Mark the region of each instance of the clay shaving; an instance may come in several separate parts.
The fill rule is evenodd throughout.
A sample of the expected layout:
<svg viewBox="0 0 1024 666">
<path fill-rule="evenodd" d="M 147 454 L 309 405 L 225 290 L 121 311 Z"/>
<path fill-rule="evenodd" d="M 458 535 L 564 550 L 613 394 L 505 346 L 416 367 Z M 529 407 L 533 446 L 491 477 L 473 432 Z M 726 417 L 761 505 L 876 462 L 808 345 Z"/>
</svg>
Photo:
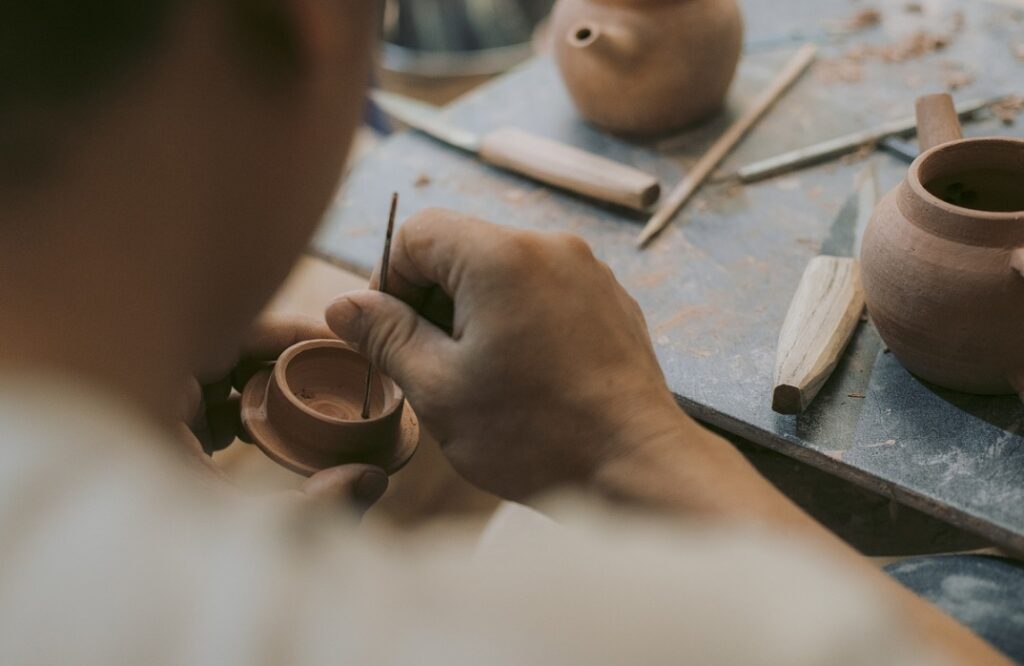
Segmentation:
<svg viewBox="0 0 1024 666">
<path fill-rule="evenodd" d="M 843 23 L 843 30 L 847 32 L 856 32 L 879 25 L 882 19 L 882 14 L 876 8 L 865 8 L 847 19 Z"/>
<path fill-rule="evenodd" d="M 914 33 L 899 41 L 891 44 L 875 45 L 859 45 L 848 51 L 845 57 L 858 61 L 876 59 L 889 63 L 897 63 L 918 58 L 945 49 L 953 39 L 949 35 L 937 34 L 922 30 Z"/>
<path fill-rule="evenodd" d="M 864 80 L 864 69 L 861 61 L 844 57 L 821 61 L 814 72 L 818 80 L 825 84 L 838 83 L 856 83 Z"/>
<path fill-rule="evenodd" d="M 859 44 L 850 48 L 841 57 L 821 61 L 816 72 L 817 78 L 824 83 L 856 83 L 864 80 L 863 63 L 870 61 L 879 61 L 887 63 L 899 63 L 918 58 L 943 50 L 953 41 L 955 34 L 962 30 L 965 20 L 961 11 L 952 15 L 950 31 L 943 33 L 919 30 L 896 42 L 885 44 Z M 958 67 L 945 72 L 946 86 L 953 91 L 974 81 L 974 76 Z M 881 14 L 875 9 L 866 9 L 847 20 L 847 26 L 856 26 L 858 30 L 881 21 Z M 920 11 L 920 6 L 912 10 L 916 3 L 905 6 L 907 11 Z"/>
<path fill-rule="evenodd" d="M 992 105 L 991 109 L 994 115 L 1005 125 L 1011 125 L 1015 124 L 1017 116 L 1024 110 L 1024 97 L 1018 96 L 1010 96 Z"/>
<path fill-rule="evenodd" d="M 948 90 L 953 91 L 966 86 L 974 82 L 975 78 L 973 74 L 964 70 L 962 65 L 953 61 L 948 61 L 943 64 L 942 74 L 944 83 Z"/>
</svg>

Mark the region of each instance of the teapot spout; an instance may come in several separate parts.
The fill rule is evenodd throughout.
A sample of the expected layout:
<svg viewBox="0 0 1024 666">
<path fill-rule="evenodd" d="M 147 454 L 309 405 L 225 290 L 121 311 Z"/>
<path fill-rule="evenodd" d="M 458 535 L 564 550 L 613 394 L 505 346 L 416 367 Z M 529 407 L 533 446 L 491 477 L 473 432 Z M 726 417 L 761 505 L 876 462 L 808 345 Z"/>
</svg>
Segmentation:
<svg viewBox="0 0 1024 666">
<path fill-rule="evenodd" d="M 585 21 L 576 24 L 569 32 L 566 38 L 569 45 L 576 49 L 585 50 L 618 64 L 630 63 L 641 51 L 639 35 L 634 31 L 624 26 L 606 26 L 593 22 Z"/>
<path fill-rule="evenodd" d="M 947 92 L 919 97 L 916 103 L 916 112 L 918 124 L 918 135 L 920 147 L 922 152 L 939 145 L 958 140 L 963 138 L 960 122 L 951 96 Z"/>
</svg>

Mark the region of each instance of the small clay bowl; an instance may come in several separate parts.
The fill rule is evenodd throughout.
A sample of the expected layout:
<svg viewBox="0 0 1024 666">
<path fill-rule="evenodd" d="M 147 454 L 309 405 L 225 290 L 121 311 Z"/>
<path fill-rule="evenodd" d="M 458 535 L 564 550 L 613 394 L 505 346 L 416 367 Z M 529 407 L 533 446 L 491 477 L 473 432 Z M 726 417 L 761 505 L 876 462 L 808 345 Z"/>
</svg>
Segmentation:
<svg viewBox="0 0 1024 666">
<path fill-rule="evenodd" d="M 370 419 L 361 418 L 368 364 L 366 359 L 343 342 L 335 340 L 316 340 L 300 343 L 286 350 L 273 367 L 259 372 L 244 387 L 241 404 L 242 422 L 261 450 L 278 464 L 307 477 L 326 468 L 353 463 L 373 464 L 393 474 L 406 464 L 418 447 L 419 431 L 417 418 L 405 401 L 403 392 L 391 379 L 375 372 L 371 382 Z"/>
</svg>

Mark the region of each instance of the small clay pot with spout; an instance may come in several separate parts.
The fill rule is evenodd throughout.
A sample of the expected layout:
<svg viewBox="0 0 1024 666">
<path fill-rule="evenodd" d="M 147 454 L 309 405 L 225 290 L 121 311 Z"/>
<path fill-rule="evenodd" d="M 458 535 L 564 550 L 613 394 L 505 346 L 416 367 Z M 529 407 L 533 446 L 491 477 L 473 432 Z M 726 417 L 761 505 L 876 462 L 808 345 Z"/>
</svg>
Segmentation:
<svg viewBox="0 0 1024 666">
<path fill-rule="evenodd" d="M 599 127 L 619 134 L 652 135 L 678 129 L 704 119 L 721 108 L 735 74 L 742 49 L 743 23 L 736 0 L 559 0 L 553 12 L 551 27 L 555 42 L 555 55 L 566 85 L 581 115 Z"/>
<path fill-rule="evenodd" d="M 406 464 L 417 448 L 419 437 L 418 423 L 401 390 L 391 379 L 376 372 L 371 375 L 369 413 L 367 419 L 362 416 L 369 361 L 339 340 L 315 340 L 297 344 L 284 352 L 273 367 L 259 372 L 245 386 L 242 396 L 242 422 L 258 446 L 273 460 L 294 472 L 308 476 L 326 468 L 353 463 L 373 464 L 392 474 Z"/>
<path fill-rule="evenodd" d="M 923 152 L 911 166 L 905 180 L 879 203 L 862 241 L 862 282 L 871 318 L 889 348 L 910 372 L 941 387 L 978 394 L 1004 394 L 1024 391 L 1024 173 L 1024 140 L 1009 138 L 963 139 L 951 98 L 947 95 L 932 95 L 918 99 L 918 130 Z"/>
</svg>

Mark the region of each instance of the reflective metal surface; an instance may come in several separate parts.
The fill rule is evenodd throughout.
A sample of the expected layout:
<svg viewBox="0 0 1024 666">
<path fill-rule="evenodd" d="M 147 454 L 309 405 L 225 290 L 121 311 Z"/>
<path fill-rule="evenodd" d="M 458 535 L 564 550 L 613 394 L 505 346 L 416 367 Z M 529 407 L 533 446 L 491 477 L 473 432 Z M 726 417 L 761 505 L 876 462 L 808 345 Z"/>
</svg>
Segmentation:
<svg viewBox="0 0 1024 666">
<path fill-rule="evenodd" d="M 382 65 L 387 70 L 423 76 L 447 77 L 495 74 L 508 69 L 531 55 L 530 43 L 534 29 L 549 12 L 555 0 L 386 0 L 383 22 L 383 50 Z"/>
</svg>

